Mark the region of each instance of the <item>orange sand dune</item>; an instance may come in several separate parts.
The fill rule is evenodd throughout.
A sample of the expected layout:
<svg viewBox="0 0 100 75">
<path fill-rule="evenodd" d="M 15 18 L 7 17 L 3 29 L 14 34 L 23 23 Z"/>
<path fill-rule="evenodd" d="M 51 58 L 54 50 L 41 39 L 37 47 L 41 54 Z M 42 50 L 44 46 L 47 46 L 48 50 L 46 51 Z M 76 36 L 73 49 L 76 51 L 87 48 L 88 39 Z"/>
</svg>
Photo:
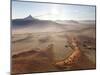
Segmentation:
<svg viewBox="0 0 100 75">
<path fill-rule="evenodd" d="M 68 66 L 72 68 L 78 69 L 82 68 L 81 69 L 85 68 L 83 69 L 88 68 L 95 68 L 96 65 L 92 63 L 91 62 L 82 52 L 80 49 L 78 44 L 79 44 L 76 38 L 75 37 L 71 37 L 71 41 L 69 41 L 71 45 L 72 46 L 74 46 L 72 48 L 74 49 L 73 53 L 67 58 L 64 60 L 60 61 L 55 64 L 56 67 L 60 68 L 64 68 L 68 67 Z"/>
</svg>

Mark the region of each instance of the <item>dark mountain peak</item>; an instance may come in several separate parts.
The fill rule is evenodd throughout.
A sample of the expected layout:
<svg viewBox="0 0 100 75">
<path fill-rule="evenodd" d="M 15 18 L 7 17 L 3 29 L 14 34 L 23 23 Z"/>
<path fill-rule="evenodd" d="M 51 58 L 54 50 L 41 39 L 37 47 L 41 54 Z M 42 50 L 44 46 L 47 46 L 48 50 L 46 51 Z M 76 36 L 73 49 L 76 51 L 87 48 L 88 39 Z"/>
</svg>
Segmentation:
<svg viewBox="0 0 100 75">
<path fill-rule="evenodd" d="M 34 18 L 30 15 L 25 18 L 23 19 L 29 20 L 33 20 Z"/>
</svg>

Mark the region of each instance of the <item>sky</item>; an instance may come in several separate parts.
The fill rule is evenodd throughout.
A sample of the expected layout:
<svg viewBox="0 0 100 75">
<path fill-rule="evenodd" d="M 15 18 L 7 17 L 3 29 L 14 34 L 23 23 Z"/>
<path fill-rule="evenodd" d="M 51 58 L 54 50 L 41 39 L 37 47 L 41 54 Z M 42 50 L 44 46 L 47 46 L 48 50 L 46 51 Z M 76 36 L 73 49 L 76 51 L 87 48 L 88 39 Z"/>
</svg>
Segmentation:
<svg viewBox="0 0 100 75">
<path fill-rule="evenodd" d="M 32 15 L 35 19 L 36 18 L 44 20 L 95 20 L 95 6 L 89 6 L 81 5 L 77 5 L 61 4 L 56 4 L 44 3 L 28 2 L 12 1 L 12 19 L 20 18 L 24 18 L 28 16 L 28 15 Z"/>
</svg>

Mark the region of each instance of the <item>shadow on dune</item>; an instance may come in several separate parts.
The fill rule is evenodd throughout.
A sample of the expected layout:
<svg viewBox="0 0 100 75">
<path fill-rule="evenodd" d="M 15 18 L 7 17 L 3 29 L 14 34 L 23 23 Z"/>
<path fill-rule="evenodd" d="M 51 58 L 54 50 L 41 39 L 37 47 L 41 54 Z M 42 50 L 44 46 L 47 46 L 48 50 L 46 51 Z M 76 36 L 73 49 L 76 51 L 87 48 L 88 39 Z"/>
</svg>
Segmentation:
<svg viewBox="0 0 100 75">
<path fill-rule="evenodd" d="M 53 54 L 54 56 L 53 51 L 53 45 L 52 44 L 50 45 L 45 49 L 41 51 L 42 50 L 35 51 L 37 50 L 33 50 L 21 53 L 17 54 L 12 56 L 12 74 L 14 74 L 27 73 L 32 72 L 41 72 L 50 70 L 54 70 L 52 69 L 53 67 L 52 63 L 53 65 L 53 56 L 54 58 Z"/>
</svg>

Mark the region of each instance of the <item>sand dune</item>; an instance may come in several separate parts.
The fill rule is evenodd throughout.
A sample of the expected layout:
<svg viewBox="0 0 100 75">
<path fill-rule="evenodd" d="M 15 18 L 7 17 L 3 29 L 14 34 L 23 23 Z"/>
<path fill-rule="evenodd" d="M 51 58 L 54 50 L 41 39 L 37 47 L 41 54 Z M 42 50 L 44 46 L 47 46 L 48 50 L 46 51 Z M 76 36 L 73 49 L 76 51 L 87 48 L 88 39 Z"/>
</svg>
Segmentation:
<svg viewBox="0 0 100 75">
<path fill-rule="evenodd" d="M 95 34 L 95 25 L 85 24 L 87 23 L 81 25 L 81 23 L 76 21 L 73 21 L 73 23 L 66 23 L 62 24 L 49 21 L 47 21 L 44 26 L 44 21 L 43 24 L 42 22 L 43 28 L 39 27 L 40 28 L 33 26 L 35 25 L 31 26 L 31 25 L 28 27 L 20 29 L 21 28 L 12 29 L 12 74 L 18 74 L 35 72 L 39 72 L 56 71 L 72 70 L 85 69 L 95 69 L 96 67 L 96 48 L 95 43 L 96 45 Z M 37 25 L 41 25 L 41 21 L 36 24 Z M 45 26 L 46 25 L 48 26 Z"/>
</svg>

